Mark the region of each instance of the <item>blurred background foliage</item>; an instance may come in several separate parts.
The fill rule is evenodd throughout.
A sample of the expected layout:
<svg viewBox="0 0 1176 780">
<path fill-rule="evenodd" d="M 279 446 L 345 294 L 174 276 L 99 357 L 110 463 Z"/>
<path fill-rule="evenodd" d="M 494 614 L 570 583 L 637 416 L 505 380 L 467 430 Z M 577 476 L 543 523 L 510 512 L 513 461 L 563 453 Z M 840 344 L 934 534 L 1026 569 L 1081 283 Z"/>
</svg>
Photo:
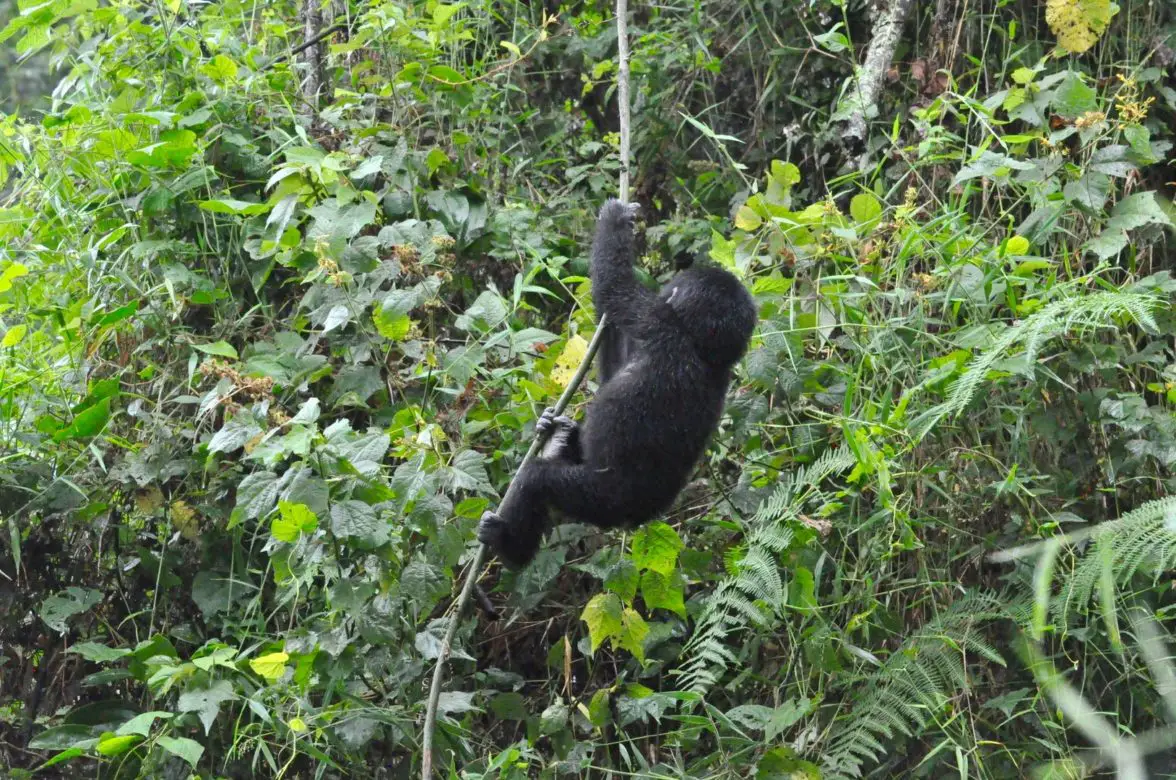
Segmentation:
<svg viewBox="0 0 1176 780">
<path fill-rule="evenodd" d="M 455 777 L 1144 777 L 1176 772 L 1176 672 L 1169 661 L 1176 557 L 1176 319 L 1173 315 L 1176 8 L 1165 2 L 1086 0 L 902 3 L 713 0 L 632 7 L 634 198 L 643 205 L 642 274 L 653 282 L 692 262 L 718 262 L 740 273 L 756 296 L 762 321 L 732 390 L 722 428 L 678 506 L 662 520 L 625 536 L 563 525 L 533 565 L 516 575 L 493 566 L 481 581 L 503 616 L 465 615 L 442 697 L 435 765 Z M 618 183 L 615 26 L 609 4 L 333 0 L 329 3 L 54 0 L 0 4 L 0 716 L 0 766 L 8 777 L 312 778 L 415 776 L 428 683 L 480 512 L 495 505 L 533 436 L 533 422 L 578 365 L 593 326 L 584 255 L 595 211 Z M 862 107 L 856 70 L 893 17 L 900 22 L 873 101 Z M 855 107 L 868 132 L 854 142 Z"/>
</svg>

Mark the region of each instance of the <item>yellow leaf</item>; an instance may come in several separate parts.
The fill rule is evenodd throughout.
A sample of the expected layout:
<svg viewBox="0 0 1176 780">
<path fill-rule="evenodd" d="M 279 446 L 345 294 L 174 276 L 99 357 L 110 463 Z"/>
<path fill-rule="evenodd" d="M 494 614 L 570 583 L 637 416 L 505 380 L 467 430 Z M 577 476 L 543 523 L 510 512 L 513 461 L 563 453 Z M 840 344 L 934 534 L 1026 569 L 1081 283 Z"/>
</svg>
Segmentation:
<svg viewBox="0 0 1176 780">
<path fill-rule="evenodd" d="M 1030 245 L 1027 239 L 1018 235 L 1014 235 L 1006 242 L 1006 255 L 1024 255 L 1029 251 Z"/>
<path fill-rule="evenodd" d="M 290 657 L 284 652 L 276 652 L 261 656 L 249 662 L 251 668 L 255 673 L 269 681 L 275 681 L 281 678 L 286 669 L 286 663 Z"/>
<path fill-rule="evenodd" d="M 761 226 L 762 222 L 760 215 L 746 205 L 740 207 L 735 218 L 735 224 L 737 228 L 750 232 L 755 230 Z"/>
<path fill-rule="evenodd" d="M 304 720 L 299 717 L 295 717 L 288 722 L 288 727 L 293 731 L 300 733 L 307 731 L 307 726 Z"/>
<path fill-rule="evenodd" d="M 27 325 L 22 323 L 14 326 L 7 331 L 0 343 L 0 347 L 11 347 L 21 343 L 27 332 Z"/>
<path fill-rule="evenodd" d="M 170 509 L 172 523 L 184 538 L 193 541 L 199 539 L 200 533 L 199 519 L 196 511 L 186 501 L 179 500 L 172 502 Z"/>
<path fill-rule="evenodd" d="M 1111 0 L 1046 0 L 1046 21 L 1058 40 L 1059 44 L 1072 53 L 1079 54 L 1085 52 L 1095 44 L 1108 25 L 1113 12 Z"/>
<path fill-rule="evenodd" d="M 583 360 L 587 350 L 587 341 L 578 334 L 568 339 L 563 351 L 555 361 L 555 365 L 550 374 L 550 378 L 562 387 L 566 387 L 570 382 L 576 371 Z"/>
</svg>

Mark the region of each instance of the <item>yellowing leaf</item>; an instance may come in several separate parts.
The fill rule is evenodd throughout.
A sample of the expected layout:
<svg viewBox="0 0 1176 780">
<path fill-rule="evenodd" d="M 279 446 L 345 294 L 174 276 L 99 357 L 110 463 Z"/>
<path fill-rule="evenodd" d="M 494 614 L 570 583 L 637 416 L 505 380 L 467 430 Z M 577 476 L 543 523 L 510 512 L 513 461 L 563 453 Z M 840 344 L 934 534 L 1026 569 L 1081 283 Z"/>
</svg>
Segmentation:
<svg viewBox="0 0 1176 780">
<path fill-rule="evenodd" d="M 588 625 L 590 636 L 592 652 L 595 652 L 606 639 L 620 636 L 622 632 L 622 603 L 617 595 L 609 593 L 595 595 L 585 607 L 580 618 Z"/>
<path fill-rule="evenodd" d="M 286 662 L 290 659 L 286 652 L 276 652 L 261 656 L 249 662 L 250 667 L 255 673 L 269 681 L 275 681 L 281 678 L 286 669 Z"/>
<path fill-rule="evenodd" d="M 745 205 L 739 208 L 735 218 L 735 224 L 737 228 L 747 231 L 753 231 L 759 228 L 762 224 L 762 218 L 752 209 Z"/>
<path fill-rule="evenodd" d="M 7 331 L 0 343 L 0 347 L 11 347 L 20 343 L 24 338 L 27 332 L 27 325 L 22 323 L 14 326 Z"/>
<path fill-rule="evenodd" d="M 303 719 L 299 717 L 295 717 L 286 723 L 290 729 L 295 732 L 300 733 L 307 731 L 307 725 Z"/>
<path fill-rule="evenodd" d="M 0 275 L 0 292 L 4 292 L 12 288 L 12 280 L 28 274 L 28 269 L 24 264 L 13 262 L 8 264 Z"/>
<path fill-rule="evenodd" d="M 1029 252 L 1030 246 L 1029 241 L 1025 238 L 1018 235 L 1014 235 L 1006 242 L 1006 255 L 1023 255 Z"/>
<path fill-rule="evenodd" d="M 196 511 L 185 501 L 178 500 L 171 503 L 170 511 L 172 523 L 184 538 L 194 542 L 200 535 L 199 517 Z"/>
<path fill-rule="evenodd" d="M 588 345 L 585 339 L 578 335 L 574 335 L 568 340 L 561 354 L 556 360 L 555 365 L 550 374 L 551 379 L 563 387 L 567 387 L 585 357 Z"/>
<path fill-rule="evenodd" d="M 1059 44 L 1072 53 L 1079 54 L 1085 52 L 1095 44 L 1108 25 L 1113 13 L 1111 0 L 1046 0 L 1046 21 L 1058 40 Z"/>
</svg>

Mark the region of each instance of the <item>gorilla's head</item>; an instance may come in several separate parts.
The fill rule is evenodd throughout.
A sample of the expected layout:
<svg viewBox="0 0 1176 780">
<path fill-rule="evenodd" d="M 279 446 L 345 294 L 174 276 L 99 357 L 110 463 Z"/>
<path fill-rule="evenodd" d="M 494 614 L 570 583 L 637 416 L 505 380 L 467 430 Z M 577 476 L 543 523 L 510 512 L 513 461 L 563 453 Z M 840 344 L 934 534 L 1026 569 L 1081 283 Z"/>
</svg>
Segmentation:
<svg viewBox="0 0 1176 780">
<path fill-rule="evenodd" d="M 756 309 L 751 295 L 736 277 L 722 268 L 711 266 L 697 266 L 681 272 L 664 287 L 660 295 L 661 299 L 673 312 L 677 321 L 695 345 L 701 358 L 715 367 L 729 368 L 742 358 L 756 324 Z"/>
</svg>

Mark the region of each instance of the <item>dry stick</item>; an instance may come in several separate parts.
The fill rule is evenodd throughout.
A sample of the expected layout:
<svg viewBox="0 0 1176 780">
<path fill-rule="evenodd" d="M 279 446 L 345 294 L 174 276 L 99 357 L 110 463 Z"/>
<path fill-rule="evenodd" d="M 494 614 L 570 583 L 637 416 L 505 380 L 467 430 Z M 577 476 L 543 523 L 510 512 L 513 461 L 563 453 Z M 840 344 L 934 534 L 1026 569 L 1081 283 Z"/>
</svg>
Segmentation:
<svg viewBox="0 0 1176 780">
<path fill-rule="evenodd" d="M 617 0 L 616 19 L 618 47 L 618 102 L 620 133 L 620 168 L 619 197 L 622 203 L 628 203 L 630 178 L 629 166 L 630 158 L 630 107 L 629 84 L 629 52 L 627 30 L 627 0 Z"/>
<path fill-rule="evenodd" d="M 462 610 L 470 596 L 486 555 L 486 546 L 480 545 L 468 568 L 465 582 L 454 606 L 438 655 L 429 696 L 423 737 L 422 780 L 430 780 L 432 765 L 432 739 L 435 731 L 438 703 L 442 685 L 444 665 L 450 653 L 453 639 L 461 617 Z M 588 372 L 595 354 L 599 348 L 604 330 L 603 317 L 588 347 L 584 358 L 578 369 L 554 407 L 555 416 L 559 416 L 564 411 Z M 519 468 L 523 469 L 536 456 L 548 437 L 541 434 L 534 439 Z M 512 482 L 502 500 L 503 505 L 508 502 L 516 485 Z"/>
<path fill-rule="evenodd" d="M 432 750 L 445 665 L 450 654 L 453 640 L 465 606 L 471 596 L 486 556 L 486 546 L 480 545 L 469 565 L 463 587 L 453 607 L 437 658 L 429 694 L 422 740 L 422 780 L 432 780 Z M 629 94 L 629 54 L 626 23 L 627 11 L 627 0 L 617 0 L 618 68 L 618 91 L 621 165 L 619 194 L 621 202 L 628 202 L 629 187 L 630 123 Z M 562 414 L 585 377 L 600 346 L 607 324 L 606 317 L 602 315 L 582 362 L 554 407 L 555 416 Z M 537 455 L 548 437 L 540 434 L 533 441 L 519 468 L 521 471 Z M 512 482 L 503 498 L 502 505 L 509 501 L 516 485 Z"/>
</svg>

